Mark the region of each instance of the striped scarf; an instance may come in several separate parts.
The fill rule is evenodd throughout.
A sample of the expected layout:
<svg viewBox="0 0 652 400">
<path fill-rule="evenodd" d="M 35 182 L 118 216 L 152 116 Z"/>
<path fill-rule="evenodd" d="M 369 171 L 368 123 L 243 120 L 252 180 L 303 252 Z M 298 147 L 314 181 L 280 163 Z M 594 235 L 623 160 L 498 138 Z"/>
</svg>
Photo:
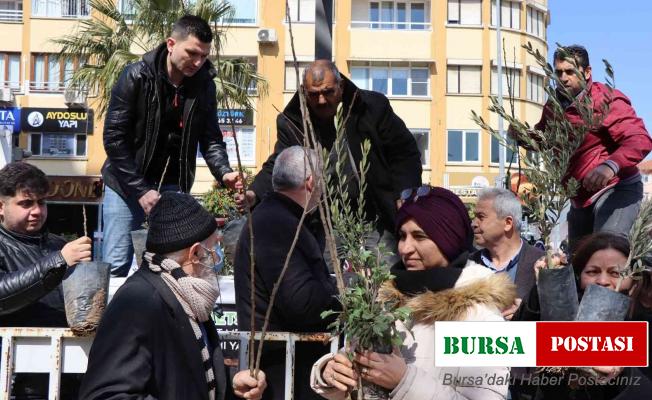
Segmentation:
<svg viewBox="0 0 652 400">
<path fill-rule="evenodd" d="M 198 322 L 206 322 L 209 318 L 219 294 L 218 288 L 203 279 L 186 275 L 179 264 L 173 260 L 147 251 L 143 257 L 147 261 L 150 270 L 159 274 L 178 300 L 187 315 L 196 338 L 201 347 L 201 353 L 205 375 L 209 390 L 209 400 L 215 400 L 216 381 L 209 352 Z"/>
</svg>

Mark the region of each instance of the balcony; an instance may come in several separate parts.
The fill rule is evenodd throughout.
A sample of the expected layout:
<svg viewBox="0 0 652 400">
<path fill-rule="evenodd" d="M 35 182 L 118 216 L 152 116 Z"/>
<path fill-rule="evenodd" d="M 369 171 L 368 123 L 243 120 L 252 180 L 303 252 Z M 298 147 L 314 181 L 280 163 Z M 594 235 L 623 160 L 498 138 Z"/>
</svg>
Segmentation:
<svg viewBox="0 0 652 400">
<path fill-rule="evenodd" d="M 82 18 L 89 17 L 90 13 L 90 6 L 88 0 L 57 0 L 45 2 L 37 0 L 33 0 L 32 5 L 32 16 L 35 17 L 60 18 Z"/>
<path fill-rule="evenodd" d="M 394 30 L 431 30 L 430 15 L 430 1 L 424 1 L 414 0 L 409 2 L 401 1 L 382 1 L 352 0 L 351 17 L 351 29 Z"/>
<path fill-rule="evenodd" d="M 351 21 L 351 29 L 363 28 L 379 30 L 430 30 L 431 26 L 430 22 L 404 22 L 394 21 L 390 22 L 370 21 Z"/>
<path fill-rule="evenodd" d="M 22 1 L 2 1 L 0 4 L 0 21 L 13 22 L 22 22 L 23 9 L 23 5 Z"/>
<path fill-rule="evenodd" d="M 20 10 L 0 9 L 0 21 L 13 22 L 22 22 L 22 18 L 23 12 L 24 11 Z"/>
<path fill-rule="evenodd" d="M 61 94 L 67 89 L 67 85 L 62 82 L 58 81 L 28 81 L 29 92 L 34 94 L 39 93 L 56 93 Z"/>
<path fill-rule="evenodd" d="M 18 81 L 4 81 L 0 80 L 0 90 L 3 89 L 9 88 L 15 94 L 23 93 L 23 86 L 22 82 Z"/>
</svg>

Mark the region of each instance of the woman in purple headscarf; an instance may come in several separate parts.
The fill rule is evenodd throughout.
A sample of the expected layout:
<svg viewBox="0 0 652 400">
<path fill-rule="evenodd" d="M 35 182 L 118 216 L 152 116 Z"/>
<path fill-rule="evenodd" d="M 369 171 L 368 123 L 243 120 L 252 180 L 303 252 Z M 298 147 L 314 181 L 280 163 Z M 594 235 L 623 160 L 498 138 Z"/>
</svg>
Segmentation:
<svg viewBox="0 0 652 400">
<path fill-rule="evenodd" d="M 356 355 L 354 362 L 358 363 L 362 379 L 391 390 L 390 398 L 394 400 L 461 399 L 503 399 L 507 397 L 509 368 L 447 368 L 435 367 L 435 321 L 503 321 L 501 312 L 513 305 L 516 289 L 507 275 L 493 273 L 488 269 L 468 260 L 473 235 L 467 210 L 459 198 L 448 190 L 437 187 L 423 186 L 416 189 L 409 189 L 402 194 L 403 204 L 397 214 L 398 252 L 402 260 L 392 267 L 393 280 L 386 283 L 380 294 L 381 300 L 396 300 L 411 310 L 410 327 L 411 334 L 404 335 L 403 345 L 392 354 L 366 353 Z M 358 375 L 346 355 L 325 355 L 313 367 L 311 381 L 314 390 L 327 399 L 344 399 L 357 384 Z M 503 377 L 503 381 L 495 380 L 489 382 L 487 376 Z M 398 331 L 408 331 L 400 321 L 397 325 Z"/>
</svg>

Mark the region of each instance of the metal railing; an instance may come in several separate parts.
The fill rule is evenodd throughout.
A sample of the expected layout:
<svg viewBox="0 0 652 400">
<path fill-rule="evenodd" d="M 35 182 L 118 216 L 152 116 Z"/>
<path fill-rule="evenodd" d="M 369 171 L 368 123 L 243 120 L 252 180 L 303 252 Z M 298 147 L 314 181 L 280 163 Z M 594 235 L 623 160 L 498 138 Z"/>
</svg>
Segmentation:
<svg viewBox="0 0 652 400">
<path fill-rule="evenodd" d="M 351 21 L 351 28 L 365 28 L 375 30 L 428 30 L 432 27 L 430 22 L 418 22 L 414 21 L 410 22 L 386 21 Z"/>
<path fill-rule="evenodd" d="M 0 21 L 22 22 L 23 11 L 22 10 L 18 10 L 0 9 Z"/>
<path fill-rule="evenodd" d="M 10 400 L 12 376 L 16 373 L 49 373 L 49 382 L 48 399 L 59 399 L 62 373 L 85 373 L 93 337 L 76 337 L 70 329 L 58 328 L 0 328 L 1 345 L 0 372 L 0 400 Z M 268 332 L 265 341 L 286 341 L 285 399 L 293 399 L 296 342 L 330 342 L 331 353 L 338 350 L 338 338 L 325 333 L 306 334 L 283 332 Z M 250 332 L 226 331 L 218 331 L 221 340 L 236 340 L 240 342 L 239 355 L 239 369 L 247 368 L 247 351 Z M 255 339 L 260 339 L 260 333 L 256 333 Z"/>
</svg>

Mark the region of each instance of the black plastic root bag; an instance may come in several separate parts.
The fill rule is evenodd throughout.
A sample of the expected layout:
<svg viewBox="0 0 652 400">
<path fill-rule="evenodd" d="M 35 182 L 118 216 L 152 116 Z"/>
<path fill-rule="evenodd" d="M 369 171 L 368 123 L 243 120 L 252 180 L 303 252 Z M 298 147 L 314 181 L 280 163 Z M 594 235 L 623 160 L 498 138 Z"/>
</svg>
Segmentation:
<svg viewBox="0 0 652 400">
<path fill-rule="evenodd" d="M 63 290 L 66 318 L 69 326 L 74 333 L 79 336 L 87 336 L 92 334 L 97 328 L 107 304 L 110 273 L 110 264 L 103 262 L 82 262 L 68 269 L 63 281 Z"/>
</svg>

